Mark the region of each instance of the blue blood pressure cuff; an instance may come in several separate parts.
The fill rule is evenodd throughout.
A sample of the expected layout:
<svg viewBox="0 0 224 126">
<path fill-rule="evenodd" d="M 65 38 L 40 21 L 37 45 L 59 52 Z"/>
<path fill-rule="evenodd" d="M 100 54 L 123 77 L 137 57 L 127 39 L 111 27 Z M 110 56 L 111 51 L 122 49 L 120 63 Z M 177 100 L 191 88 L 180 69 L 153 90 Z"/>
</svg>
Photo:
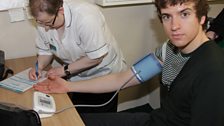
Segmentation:
<svg viewBox="0 0 224 126">
<path fill-rule="evenodd" d="M 150 53 L 134 64 L 131 68 L 136 77 L 141 83 L 146 81 L 150 79 L 154 76 L 161 72 L 162 68 L 162 66 L 156 57 L 153 53 Z"/>
</svg>

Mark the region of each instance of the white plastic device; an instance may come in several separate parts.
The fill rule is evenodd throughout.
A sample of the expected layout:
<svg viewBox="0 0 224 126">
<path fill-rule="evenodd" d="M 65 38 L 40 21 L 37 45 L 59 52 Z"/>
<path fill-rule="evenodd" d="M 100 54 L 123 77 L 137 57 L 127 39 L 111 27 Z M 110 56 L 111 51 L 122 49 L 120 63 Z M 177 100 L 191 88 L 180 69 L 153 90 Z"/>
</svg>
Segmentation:
<svg viewBox="0 0 224 126">
<path fill-rule="evenodd" d="M 34 110 L 39 114 L 40 118 L 44 118 L 52 116 L 54 113 L 55 111 L 56 113 L 56 107 L 54 99 L 51 95 L 39 92 L 35 91 L 37 92 L 34 92 L 33 97 L 33 110 Z"/>
</svg>

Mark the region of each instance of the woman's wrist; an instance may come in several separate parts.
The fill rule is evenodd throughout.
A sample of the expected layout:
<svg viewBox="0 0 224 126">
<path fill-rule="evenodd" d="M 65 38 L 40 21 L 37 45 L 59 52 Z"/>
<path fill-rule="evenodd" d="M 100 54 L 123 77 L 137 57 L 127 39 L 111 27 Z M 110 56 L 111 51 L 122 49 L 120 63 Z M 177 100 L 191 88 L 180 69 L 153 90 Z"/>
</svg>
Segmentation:
<svg viewBox="0 0 224 126">
<path fill-rule="evenodd" d="M 63 65 L 65 66 L 63 67 L 65 76 L 68 78 L 71 76 L 71 73 L 69 69 L 69 64 L 65 64 L 67 65 Z"/>
</svg>

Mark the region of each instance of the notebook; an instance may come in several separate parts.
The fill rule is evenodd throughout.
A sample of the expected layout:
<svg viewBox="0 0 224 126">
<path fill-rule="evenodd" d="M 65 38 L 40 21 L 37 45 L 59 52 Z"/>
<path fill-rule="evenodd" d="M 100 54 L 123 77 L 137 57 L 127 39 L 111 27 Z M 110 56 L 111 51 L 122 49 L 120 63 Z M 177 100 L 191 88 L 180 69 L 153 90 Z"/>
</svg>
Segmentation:
<svg viewBox="0 0 224 126">
<path fill-rule="evenodd" d="M 8 89 L 12 91 L 17 92 L 19 93 L 24 92 L 29 89 L 35 84 L 39 81 L 39 82 L 44 80 L 45 78 L 46 80 L 45 74 L 46 76 L 46 71 L 45 71 L 41 74 L 44 76 L 37 81 L 36 79 L 35 81 L 29 80 L 28 74 L 31 68 L 28 68 L 23 71 L 0 82 L 0 87 Z"/>
</svg>

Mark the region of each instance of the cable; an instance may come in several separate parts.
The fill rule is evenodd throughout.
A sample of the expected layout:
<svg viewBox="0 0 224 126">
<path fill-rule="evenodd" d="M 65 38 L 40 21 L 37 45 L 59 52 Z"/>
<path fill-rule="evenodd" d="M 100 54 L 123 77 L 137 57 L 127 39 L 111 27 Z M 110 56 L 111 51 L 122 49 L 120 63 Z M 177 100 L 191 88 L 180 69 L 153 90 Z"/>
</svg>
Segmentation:
<svg viewBox="0 0 224 126">
<path fill-rule="evenodd" d="M 130 82 L 135 76 L 135 75 L 140 73 L 140 71 L 137 72 L 133 75 L 120 87 L 108 101 L 102 104 L 96 105 L 91 105 L 85 104 L 75 105 L 63 108 L 55 112 L 47 112 L 39 110 L 38 113 L 41 114 L 55 114 L 60 113 L 68 109 L 76 107 L 101 107 L 106 105 L 110 103 L 119 92 L 122 88 Z"/>
</svg>

